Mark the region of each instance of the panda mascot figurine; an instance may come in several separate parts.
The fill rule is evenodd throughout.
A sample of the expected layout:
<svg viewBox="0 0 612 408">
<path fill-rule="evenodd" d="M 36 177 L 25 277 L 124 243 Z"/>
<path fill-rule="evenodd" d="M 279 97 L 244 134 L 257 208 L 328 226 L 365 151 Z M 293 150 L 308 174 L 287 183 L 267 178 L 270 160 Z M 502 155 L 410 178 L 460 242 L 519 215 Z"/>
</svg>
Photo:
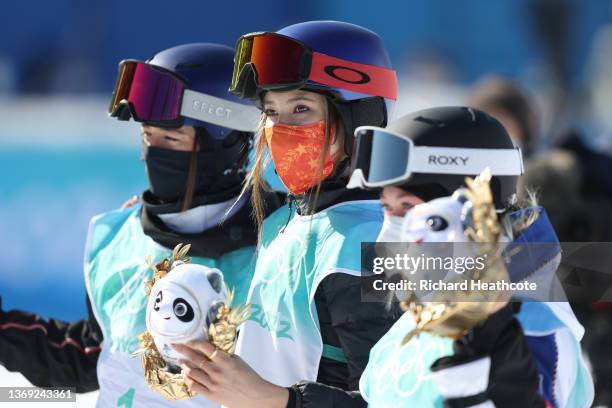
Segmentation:
<svg viewBox="0 0 612 408">
<path fill-rule="evenodd" d="M 168 400 L 187 399 L 193 397 L 181 374 L 180 361 L 184 356 L 172 348 L 171 344 L 182 344 L 193 341 L 207 340 L 221 350 L 230 354 L 234 352 L 238 326 L 250 317 L 249 306 L 231 308 L 233 291 L 229 291 L 224 282 L 222 272 L 218 269 L 191 263 L 186 255 L 191 246 L 179 244 L 175 248 L 171 259 L 165 259 L 154 265 L 149 258 L 147 262 L 153 270 L 153 278 L 145 282 L 145 289 L 149 297 L 146 309 L 146 331 L 139 336 L 140 348 L 134 355 L 140 355 L 145 374 L 145 380 L 151 389 L 161 394 Z"/>
<path fill-rule="evenodd" d="M 153 285 L 149 298 L 146 310 L 146 325 L 148 331 L 151 335 L 159 352 L 166 362 L 170 371 L 179 372 L 180 359 L 184 357 L 172 348 L 170 344 L 180 344 L 192 341 L 208 340 L 207 328 L 216 320 L 217 312 L 226 301 L 228 296 L 221 271 L 201 265 L 177 262 L 165 278 L 159 280 Z"/>
<path fill-rule="evenodd" d="M 443 337 L 461 338 L 467 331 L 504 305 L 509 299 L 510 293 L 500 290 L 482 291 L 470 289 L 469 281 L 474 280 L 485 282 L 510 281 L 502 253 L 503 243 L 508 241 L 507 232 L 498 219 L 490 189 L 491 173 L 487 167 L 477 178 L 465 178 L 467 187 L 458 189 L 452 196 L 439 198 L 414 206 L 404 217 L 401 232 L 401 240 L 417 246 L 426 243 L 463 243 L 452 248 L 452 256 L 486 259 L 483 268 L 473 268 L 461 273 L 451 273 L 444 281 L 457 283 L 467 281 L 466 289 L 447 291 L 442 290 L 420 299 L 413 297 L 411 301 L 402 302 L 403 308 L 410 311 L 416 319 L 416 328 L 404 338 L 403 345 L 421 332 L 429 332 Z"/>
</svg>

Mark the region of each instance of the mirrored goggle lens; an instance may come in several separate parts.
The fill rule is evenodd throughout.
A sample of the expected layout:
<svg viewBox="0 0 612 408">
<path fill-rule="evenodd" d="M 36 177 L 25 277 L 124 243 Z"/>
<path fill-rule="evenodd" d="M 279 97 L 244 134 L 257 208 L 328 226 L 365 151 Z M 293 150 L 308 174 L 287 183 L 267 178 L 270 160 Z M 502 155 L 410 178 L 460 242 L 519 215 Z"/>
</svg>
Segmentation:
<svg viewBox="0 0 612 408">
<path fill-rule="evenodd" d="M 276 35 L 267 34 L 255 37 L 254 36 L 251 60 L 257 72 L 258 84 L 262 86 L 290 84 L 298 82 L 302 79 L 300 76 L 300 72 L 302 57 L 306 51 L 302 45 L 290 39 Z"/>
<path fill-rule="evenodd" d="M 245 65 L 250 62 L 253 41 L 253 37 L 241 37 L 238 41 L 236 46 L 234 58 L 234 65 L 230 87 L 229 91 L 232 92 L 238 88 L 240 80 L 240 75 Z"/>
<path fill-rule="evenodd" d="M 119 71 L 116 82 L 110 106 L 109 107 L 109 113 L 113 116 L 116 112 L 122 100 L 127 100 L 134 73 L 137 63 L 135 62 L 122 62 L 119 67 Z"/>
<path fill-rule="evenodd" d="M 129 102 L 133 111 L 135 121 L 176 121 L 180 115 L 181 101 L 185 87 L 184 82 L 170 74 L 157 69 L 145 63 L 129 61 L 121 64 L 120 70 L 111 108 L 111 114 L 123 103 Z"/>
<path fill-rule="evenodd" d="M 245 65 L 251 63 L 257 75 L 256 81 L 258 85 L 263 87 L 288 85 L 298 83 L 304 79 L 302 73 L 302 60 L 307 51 L 303 45 L 289 38 L 269 33 L 240 38 L 236 48 L 235 64 L 232 81 L 232 88 L 236 88 L 240 79 L 240 74 Z"/>
<path fill-rule="evenodd" d="M 355 164 L 355 168 L 361 169 L 366 182 L 371 184 L 375 183 L 380 185 L 405 176 L 407 172 L 411 145 L 409 141 L 396 135 L 379 130 L 368 129 L 359 131 L 356 136 L 356 153 L 353 159 Z"/>
</svg>

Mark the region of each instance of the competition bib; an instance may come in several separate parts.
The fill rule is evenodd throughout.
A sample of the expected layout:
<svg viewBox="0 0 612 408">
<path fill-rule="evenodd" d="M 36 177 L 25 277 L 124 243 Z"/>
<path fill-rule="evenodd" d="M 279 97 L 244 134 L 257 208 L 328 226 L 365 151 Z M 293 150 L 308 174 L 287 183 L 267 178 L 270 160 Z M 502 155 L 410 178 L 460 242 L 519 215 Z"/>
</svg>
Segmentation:
<svg viewBox="0 0 612 408">
<path fill-rule="evenodd" d="M 400 345 L 404 338 L 416 325 L 410 312 L 403 315 L 370 351 L 370 358 L 367 366 L 360 380 L 360 392 L 371 408 L 396 407 L 443 407 L 443 400 L 435 384 L 431 379 L 430 367 L 439 358 L 453 354 L 451 339 L 431 335 L 427 333 L 421 333 L 404 346 Z"/>
<path fill-rule="evenodd" d="M 321 355 L 342 361 L 343 355 L 342 350 L 322 343 L 314 297 L 318 286 L 323 279 L 333 273 L 344 273 L 360 276 L 361 242 L 374 241 L 381 227 L 383 216 L 377 200 L 343 202 L 311 216 L 294 215 L 288 222 L 288 207 L 283 207 L 268 217 L 264 223 L 262 241 L 258 252 L 257 265 L 249 293 L 252 314 L 251 319 L 244 324 L 238 342 L 237 352 L 257 373 L 270 382 L 282 386 L 288 386 L 303 380 L 316 381 Z"/>
<path fill-rule="evenodd" d="M 166 407 L 170 404 L 179 407 L 212 407 L 219 406 L 198 396 L 188 400 L 169 402 L 159 394 L 150 390 L 145 381 L 140 359 L 130 355 L 139 347 L 137 336 L 146 330 L 145 319 L 146 296 L 144 290 L 144 281 L 151 277 L 151 272 L 145 261 L 145 256 L 150 255 L 154 263 L 171 255 L 172 250 L 161 246 L 144 234 L 139 217 L 141 206 L 124 211 L 118 210 L 92 218 L 89 230 L 85 256 L 85 282 L 94 313 L 104 335 L 104 341 L 97 368 L 100 387 L 98 407 Z M 246 247 L 228 253 L 217 259 L 193 257 L 192 262 L 220 269 L 228 286 L 236 290 L 236 302 L 245 303 L 249 283 L 255 266 L 254 247 Z"/>
</svg>

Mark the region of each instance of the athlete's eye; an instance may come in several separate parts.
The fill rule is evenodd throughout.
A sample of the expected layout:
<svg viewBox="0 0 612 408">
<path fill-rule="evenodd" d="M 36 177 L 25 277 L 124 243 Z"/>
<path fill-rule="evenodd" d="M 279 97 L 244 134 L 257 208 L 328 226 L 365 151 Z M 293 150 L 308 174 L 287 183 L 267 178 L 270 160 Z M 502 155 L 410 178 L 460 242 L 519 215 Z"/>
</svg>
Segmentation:
<svg viewBox="0 0 612 408">
<path fill-rule="evenodd" d="M 177 298 L 173 303 L 173 310 L 175 315 L 183 322 L 188 322 L 194 319 L 194 312 L 192 306 L 188 302 L 181 298 Z"/>
<path fill-rule="evenodd" d="M 295 107 L 294 112 L 295 113 L 302 113 L 306 112 L 310 110 L 309 107 L 308 107 L 304 105 L 299 105 Z"/>
<path fill-rule="evenodd" d="M 427 219 L 427 223 L 429 227 L 432 231 L 441 231 L 447 228 L 448 227 L 448 223 L 444 218 L 440 216 L 434 215 L 435 216 L 431 216 Z"/>
<path fill-rule="evenodd" d="M 264 112 L 267 117 L 273 117 L 277 115 L 277 112 L 273 109 L 265 109 Z"/>
</svg>

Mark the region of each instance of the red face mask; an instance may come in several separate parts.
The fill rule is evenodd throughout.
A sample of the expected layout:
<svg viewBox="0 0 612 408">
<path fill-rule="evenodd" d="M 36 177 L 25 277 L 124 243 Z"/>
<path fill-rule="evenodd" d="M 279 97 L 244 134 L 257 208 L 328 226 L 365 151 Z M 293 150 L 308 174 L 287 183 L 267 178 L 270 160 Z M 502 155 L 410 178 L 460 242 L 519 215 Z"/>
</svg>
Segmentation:
<svg viewBox="0 0 612 408">
<path fill-rule="evenodd" d="M 321 154 L 325 144 L 325 120 L 309 125 L 296 126 L 277 124 L 264 128 L 265 137 L 278 175 L 284 184 L 291 193 L 299 195 L 304 193 L 329 176 L 333 170 L 333 160 L 328 149 L 323 160 L 323 173 L 319 170 Z M 331 140 L 335 140 L 335 123 L 331 125 L 330 134 Z"/>
</svg>

